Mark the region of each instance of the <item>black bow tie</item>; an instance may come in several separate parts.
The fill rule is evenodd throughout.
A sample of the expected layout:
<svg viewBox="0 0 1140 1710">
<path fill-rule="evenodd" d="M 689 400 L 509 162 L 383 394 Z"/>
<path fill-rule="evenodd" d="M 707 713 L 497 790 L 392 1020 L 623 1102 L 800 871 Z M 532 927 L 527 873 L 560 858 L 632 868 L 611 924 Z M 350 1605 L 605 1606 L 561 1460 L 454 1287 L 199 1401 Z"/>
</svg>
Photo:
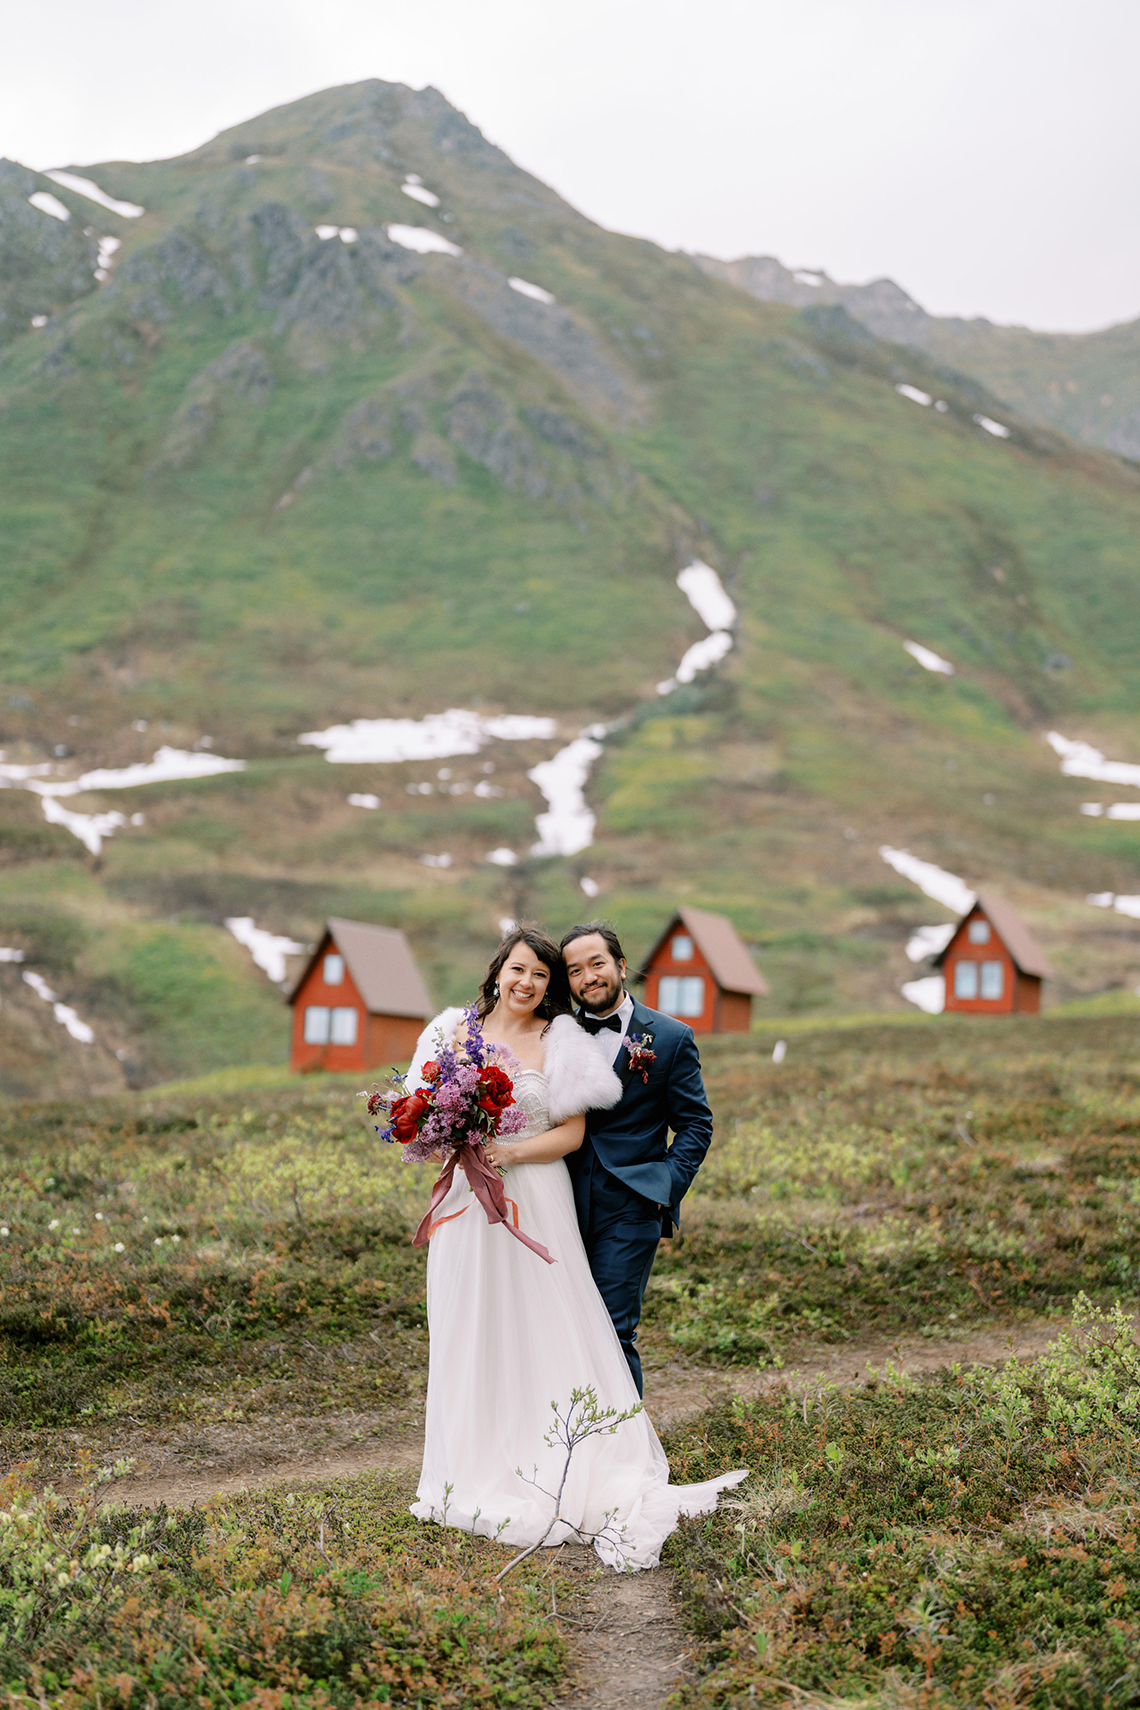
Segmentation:
<svg viewBox="0 0 1140 1710">
<path fill-rule="evenodd" d="M 615 1013 L 605 1018 L 601 1018 L 590 1015 L 585 1015 L 581 1018 L 583 1026 L 588 1033 L 595 1035 L 604 1029 L 610 1030 L 616 1033 L 620 1033 L 622 1029 L 621 1016 Z"/>
</svg>

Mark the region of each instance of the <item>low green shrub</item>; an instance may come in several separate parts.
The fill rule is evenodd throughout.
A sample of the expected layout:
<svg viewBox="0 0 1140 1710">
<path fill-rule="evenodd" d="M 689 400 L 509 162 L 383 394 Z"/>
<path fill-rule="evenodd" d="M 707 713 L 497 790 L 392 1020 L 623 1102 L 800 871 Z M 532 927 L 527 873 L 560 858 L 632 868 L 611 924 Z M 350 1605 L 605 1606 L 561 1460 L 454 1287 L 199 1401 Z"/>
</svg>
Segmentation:
<svg viewBox="0 0 1140 1710">
<path fill-rule="evenodd" d="M 567 1648 L 548 1611 L 560 1578 L 547 1561 L 528 1564 L 500 1588 L 492 1577 L 507 1552 L 488 1542 L 415 1522 L 407 1512 L 408 1489 L 393 1477 L 366 1475 L 326 1486 L 245 1496 L 170 1515 L 96 1506 L 91 1477 L 69 1504 L 9 1480 L 0 1543 L 15 1530 L 20 1545 L 0 1556 L 0 1618 L 8 1618 L 0 1672 L 10 1707 L 51 1704 L 54 1710 L 101 1710 L 134 1702 L 154 1710 L 229 1710 L 241 1703 L 267 1710 L 356 1710 L 365 1706 L 549 1706 L 564 1671 Z"/>
<path fill-rule="evenodd" d="M 727 1464 L 750 1464 L 753 1477 L 713 1516 L 684 1522 L 667 1549 L 680 1578 L 687 1621 L 699 1644 L 699 1676 L 670 1700 L 676 1710 L 743 1704 L 906 1707 L 940 1710 L 1026 1705 L 1042 1710 L 1097 1710 L 1140 1701 L 1140 1573 L 1140 1487 L 1133 1470 L 1134 1371 L 1140 1352 L 1119 1306 L 1106 1315 L 1085 1302 L 1075 1334 L 1060 1337 L 1038 1361 L 991 1370 L 947 1371 L 921 1383 L 889 1370 L 846 1394 L 825 1386 L 811 1396 L 733 1403 L 674 1431 L 666 1441 L 674 1478 L 696 1477 Z"/>
</svg>

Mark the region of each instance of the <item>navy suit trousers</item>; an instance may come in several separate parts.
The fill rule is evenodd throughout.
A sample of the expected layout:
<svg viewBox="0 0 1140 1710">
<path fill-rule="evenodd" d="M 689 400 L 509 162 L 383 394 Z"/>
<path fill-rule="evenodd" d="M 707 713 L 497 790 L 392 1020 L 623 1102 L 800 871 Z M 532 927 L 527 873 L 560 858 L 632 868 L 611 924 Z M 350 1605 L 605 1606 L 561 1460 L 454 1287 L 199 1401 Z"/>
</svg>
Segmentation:
<svg viewBox="0 0 1140 1710">
<path fill-rule="evenodd" d="M 601 1165 L 587 1137 L 583 1149 L 588 1151 L 589 1186 L 589 1219 L 583 1237 L 591 1272 L 611 1318 L 640 1397 L 643 1393 L 643 1376 L 636 1344 L 642 1302 L 662 1232 L 662 1212 L 657 1206 L 625 1185 Z"/>
</svg>

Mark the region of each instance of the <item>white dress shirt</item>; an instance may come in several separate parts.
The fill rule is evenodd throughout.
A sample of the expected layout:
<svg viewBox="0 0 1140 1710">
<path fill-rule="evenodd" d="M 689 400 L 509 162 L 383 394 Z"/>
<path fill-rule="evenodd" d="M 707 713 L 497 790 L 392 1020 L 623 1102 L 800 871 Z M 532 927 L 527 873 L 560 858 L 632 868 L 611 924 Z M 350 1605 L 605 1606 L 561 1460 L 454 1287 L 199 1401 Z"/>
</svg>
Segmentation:
<svg viewBox="0 0 1140 1710">
<path fill-rule="evenodd" d="M 616 1014 L 621 1020 L 621 1031 L 616 1034 L 611 1030 L 604 1029 L 592 1036 L 604 1052 L 608 1063 L 612 1066 L 616 1066 L 632 1020 L 635 999 L 627 993 L 622 1002 L 610 1015 Z M 600 1015 L 597 1019 L 609 1019 Z"/>
</svg>

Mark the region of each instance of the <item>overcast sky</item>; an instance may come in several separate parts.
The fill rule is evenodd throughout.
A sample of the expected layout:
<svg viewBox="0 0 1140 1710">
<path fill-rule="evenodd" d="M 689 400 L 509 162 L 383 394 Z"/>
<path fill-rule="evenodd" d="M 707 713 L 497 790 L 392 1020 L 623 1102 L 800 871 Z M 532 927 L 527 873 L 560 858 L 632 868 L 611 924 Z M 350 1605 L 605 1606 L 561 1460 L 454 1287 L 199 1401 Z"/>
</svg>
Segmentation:
<svg viewBox="0 0 1140 1710">
<path fill-rule="evenodd" d="M 1084 330 L 1140 316 L 1140 160 L 1135 139 L 1140 0 L 412 0 L 101 0 L 44 0 L 7 11 L 0 74 L 0 152 L 38 167 L 178 155 L 224 128 L 320 88 L 371 77 L 437 87 L 518 162 L 605 226 L 715 255 L 774 254 L 793 267 L 821 267 L 845 282 L 892 276 L 930 310 L 1060 330 Z"/>
</svg>

